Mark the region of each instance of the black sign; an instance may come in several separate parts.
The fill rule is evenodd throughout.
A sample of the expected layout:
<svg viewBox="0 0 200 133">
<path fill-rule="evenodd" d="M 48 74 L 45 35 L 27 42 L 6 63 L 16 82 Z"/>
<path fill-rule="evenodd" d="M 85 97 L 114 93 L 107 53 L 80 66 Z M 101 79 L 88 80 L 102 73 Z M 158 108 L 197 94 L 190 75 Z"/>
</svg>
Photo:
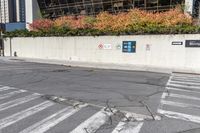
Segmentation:
<svg viewBox="0 0 200 133">
<path fill-rule="evenodd" d="M 123 45 L 122 52 L 127 53 L 135 53 L 136 51 L 136 41 L 123 41 Z"/>
<path fill-rule="evenodd" d="M 186 40 L 186 47 L 200 47 L 200 40 Z"/>
<path fill-rule="evenodd" d="M 183 42 L 177 41 L 173 42 L 172 41 L 172 45 L 183 45 Z"/>
</svg>

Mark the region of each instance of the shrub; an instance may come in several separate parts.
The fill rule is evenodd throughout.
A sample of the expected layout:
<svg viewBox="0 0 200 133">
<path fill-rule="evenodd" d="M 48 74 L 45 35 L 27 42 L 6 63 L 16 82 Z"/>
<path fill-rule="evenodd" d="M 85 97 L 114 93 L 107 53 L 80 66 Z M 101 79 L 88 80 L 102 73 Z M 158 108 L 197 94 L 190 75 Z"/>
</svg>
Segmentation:
<svg viewBox="0 0 200 133">
<path fill-rule="evenodd" d="M 52 20 L 48 19 L 38 19 L 40 20 L 36 20 L 31 24 L 29 26 L 32 31 L 38 31 L 42 30 L 46 31 L 50 29 L 54 26 L 54 22 Z"/>
<path fill-rule="evenodd" d="M 30 26 L 30 32 L 26 30 L 24 31 L 8 32 L 7 35 L 10 36 L 71 36 L 80 35 L 78 36 L 87 35 L 109 35 L 142 34 L 168 34 L 173 33 L 171 34 L 186 33 L 199 33 L 200 31 L 198 26 L 192 25 L 192 19 L 190 15 L 184 13 L 180 6 L 165 12 L 150 12 L 142 10 L 137 9 L 133 9 L 127 12 L 120 13 L 113 15 L 107 12 L 103 12 L 99 14 L 95 17 L 85 16 L 65 16 L 58 18 L 54 20 L 45 19 L 35 20 Z"/>
</svg>

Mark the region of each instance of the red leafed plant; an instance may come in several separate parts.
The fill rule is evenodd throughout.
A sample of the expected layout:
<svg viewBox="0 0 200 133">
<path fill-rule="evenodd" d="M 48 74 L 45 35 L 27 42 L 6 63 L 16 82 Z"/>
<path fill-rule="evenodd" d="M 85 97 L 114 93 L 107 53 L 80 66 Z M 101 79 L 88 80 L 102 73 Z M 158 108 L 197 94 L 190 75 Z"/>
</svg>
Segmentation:
<svg viewBox="0 0 200 133">
<path fill-rule="evenodd" d="M 48 19 L 41 19 L 33 21 L 33 23 L 29 25 L 30 29 L 30 30 L 35 31 L 40 31 L 41 30 L 46 31 L 53 27 L 54 26 L 54 22 L 52 20 Z"/>
<path fill-rule="evenodd" d="M 150 12 L 142 10 L 136 9 L 129 10 L 128 12 L 119 13 L 114 15 L 107 12 L 103 12 L 99 14 L 95 17 L 85 16 L 65 16 L 58 18 L 54 20 L 44 19 L 35 20 L 30 26 L 30 29 L 34 31 L 47 31 L 51 29 L 52 27 L 56 27 L 58 29 L 65 27 L 66 27 L 73 30 L 74 29 L 93 29 L 105 32 L 120 32 L 129 31 L 134 30 L 132 31 L 138 30 L 138 31 L 142 30 L 146 28 L 151 30 L 151 28 L 158 27 L 166 27 L 164 28 L 186 25 L 192 25 L 192 20 L 191 16 L 183 12 L 179 6 L 175 8 L 165 12 Z"/>
</svg>

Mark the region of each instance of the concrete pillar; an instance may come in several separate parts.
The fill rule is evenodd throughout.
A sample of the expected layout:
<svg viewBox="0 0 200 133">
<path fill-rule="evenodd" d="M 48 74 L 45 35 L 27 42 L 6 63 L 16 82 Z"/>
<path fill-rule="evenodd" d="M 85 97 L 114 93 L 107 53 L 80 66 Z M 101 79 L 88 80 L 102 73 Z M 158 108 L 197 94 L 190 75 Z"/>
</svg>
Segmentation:
<svg viewBox="0 0 200 133">
<path fill-rule="evenodd" d="M 16 6 L 15 4 L 16 8 L 16 21 L 19 22 L 20 22 L 20 0 L 16 0 Z"/>
<path fill-rule="evenodd" d="M 41 15 L 39 6 L 37 0 L 26 0 L 25 2 L 26 16 L 26 28 L 29 29 L 29 24 L 30 24 L 36 19 L 42 18 L 41 17 Z"/>
<path fill-rule="evenodd" d="M 194 4 L 194 0 L 185 0 L 185 12 L 192 14 L 193 12 Z"/>
<path fill-rule="evenodd" d="M 33 0 L 26 0 L 25 4 L 26 16 L 26 28 L 29 29 L 29 24 L 33 22 Z"/>
</svg>

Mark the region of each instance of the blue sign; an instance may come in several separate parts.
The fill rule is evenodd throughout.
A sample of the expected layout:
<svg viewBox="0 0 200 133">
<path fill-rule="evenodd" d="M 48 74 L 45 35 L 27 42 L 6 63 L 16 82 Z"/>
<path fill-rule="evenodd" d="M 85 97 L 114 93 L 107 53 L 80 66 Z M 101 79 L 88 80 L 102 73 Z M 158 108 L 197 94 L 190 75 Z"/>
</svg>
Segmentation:
<svg viewBox="0 0 200 133">
<path fill-rule="evenodd" d="M 136 41 L 123 41 L 123 45 L 122 52 L 127 53 L 135 53 L 136 51 Z"/>
</svg>

